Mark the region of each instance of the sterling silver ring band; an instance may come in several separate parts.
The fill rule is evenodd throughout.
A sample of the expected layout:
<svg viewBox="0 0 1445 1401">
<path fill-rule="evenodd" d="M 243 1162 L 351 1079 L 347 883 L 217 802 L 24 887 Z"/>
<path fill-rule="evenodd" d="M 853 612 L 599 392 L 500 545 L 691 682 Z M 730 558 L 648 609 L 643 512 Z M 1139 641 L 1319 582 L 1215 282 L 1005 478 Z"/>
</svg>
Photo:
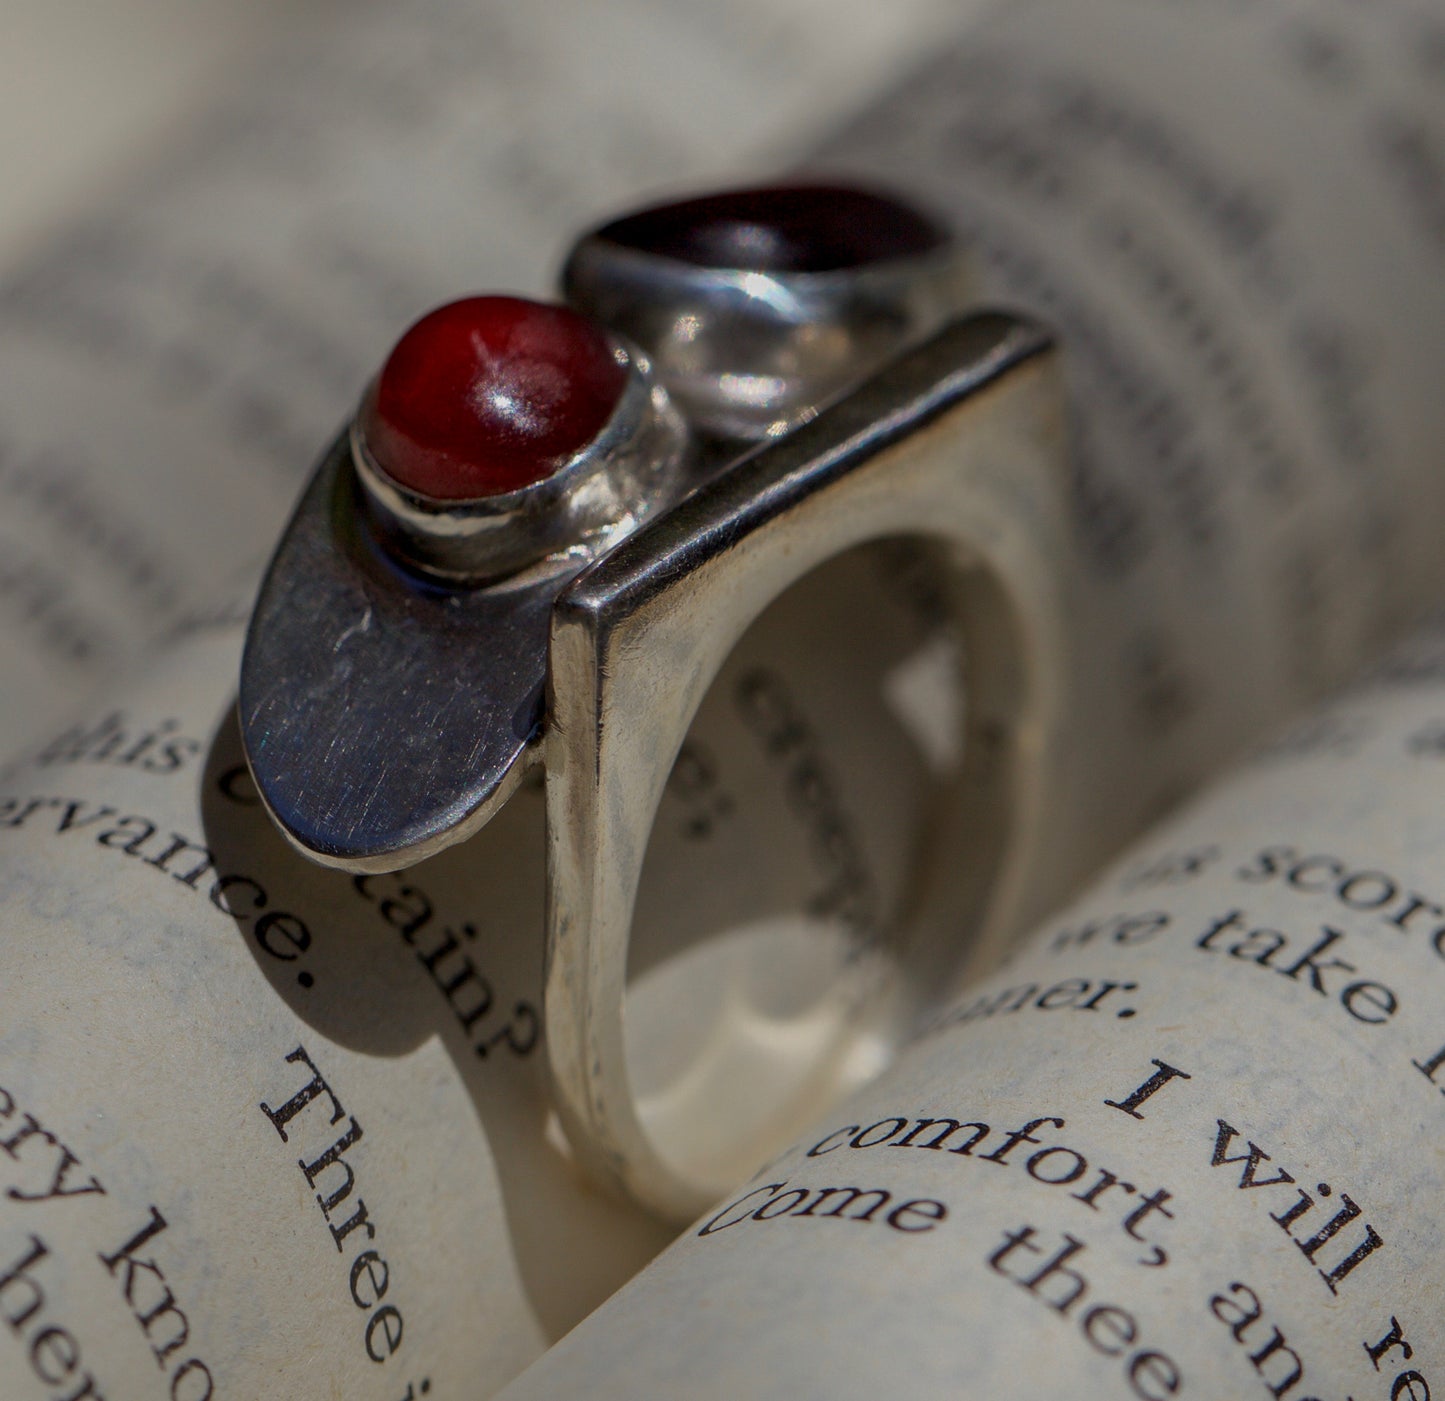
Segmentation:
<svg viewBox="0 0 1445 1401">
<path fill-rule="evenodd" d="M 469 836 L 506 801 L 529 767 L 543 767 L 547 829 L 546 1041 L 558 1114 L 575 1155 L 595 1176 L 669 1218 L 689 1218 L 785 1144 L 820 1100 L 870 1071 L 964 955 L 1009 928 L 1039 792 L 1043 742 L 1069 701 L 1051 635 L 1063 611 L 1049 592 L 1048 542 L 1064 540 L 1060 395 L 1048 336 L 1032 323 L 995 312 L 949 321 L 952 282 L 937 249 L 847 275 L 692 268 L 669 256 L 648 260 L 589 234 L 569 263 L 569 291 L 618 330 L 616 357 L 632 377 L 605 432 L 563 481 L 476 503 L 431 503 L 398 485 L 348 430 L 324 458 L 281 543 L 257 602 L 241 676 L 240 723 L 257 786 L 283 833 L 309 857 L 351 870 L 397 869 Z M 656 825 L 684 779 L 752 745 L 778 796 L 744 803 L 726 839 L 678 861 Z M 717 998 L 707 1025 L 663 981 L 646 1017 L 635 990 L 681 949 L 707 984 L 734 975 L 756 995 Z M 751 936 L 687 940 L 675 924 L 714 926 L 727 906 Z M 950 684 L 922 672 L 944 637 L 963 670 Z M 748 299 L 794 308 L 786 327 L 749 324 Z M 775 919 L 796 887 L 821 890 L 781 936 Z M 851 359 L 817 328 L 865 326 Z"/>
</svg>

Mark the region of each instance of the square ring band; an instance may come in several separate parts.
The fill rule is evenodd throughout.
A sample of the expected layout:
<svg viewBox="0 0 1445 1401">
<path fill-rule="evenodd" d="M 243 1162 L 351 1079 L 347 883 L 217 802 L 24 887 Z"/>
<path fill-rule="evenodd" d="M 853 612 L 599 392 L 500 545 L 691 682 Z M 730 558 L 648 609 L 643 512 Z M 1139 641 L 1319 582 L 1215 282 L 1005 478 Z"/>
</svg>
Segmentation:
<svg viewBox="0 0 1445 1401">
<path fill-rule="evenodd" d="M 549 884 L 546 995 L 547 1044 L 559 1109 L 574 1149 L 594 1172 L 675 1219 L 689 1218 L 731 1185 L 653 1135 L 632 1091 L 622 1023 L 628 939 L 648 835 L 670 771 L 704 696 L 751 620 L 800 579 L 851 547 L 889 537 L 937 542 L 955 574 L 956 622 L 968 668 L 965 732 L 940 839 L 953 852 L 912 921 L 902 973 L 918 988 L 956 960 L 961 944 L 995 940 L 1011 927 L 1015 873 L 1023 869 L 1045 742 L 1067 697 L 1050 640 L 1060 610 L 1049 596 L 1048 540 L 1063 542 L 1060 399 L 1048 341 L 1036 327 L 1004 316 L 984 315 L 956 322 L 894 362 L 815 420 L 748 459 L 633 535 L 575 582 L 559 599 L 552 615 L 546 766 Z M 858 1037 L 869 1035 L 899 998 L 874 978 L 866 989 L 841 979 L 835 990 Z M 815 1083 L 796 1106 L 773 1106 L 770 1123 L 801 1127 L 800 1116 L 817 1112 Z M 755 1163 L 783 1145 L 775 1138 L 752 1145 Z M 717 1113 L 701 1101 L 694 1114 Z"/>
</svg>

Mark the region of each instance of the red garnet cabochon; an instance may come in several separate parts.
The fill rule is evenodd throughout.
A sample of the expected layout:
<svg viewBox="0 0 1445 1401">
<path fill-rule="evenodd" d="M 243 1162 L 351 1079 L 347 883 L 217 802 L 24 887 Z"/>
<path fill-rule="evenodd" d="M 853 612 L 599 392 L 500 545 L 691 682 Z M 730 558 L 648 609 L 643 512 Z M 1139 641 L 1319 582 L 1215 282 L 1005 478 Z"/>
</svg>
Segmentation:
<svg viewBox="0 0 1445 1401">
<path fill-rule="evenodd" d="M 476 296 L 446 304 L 425 315 L 402 336 L 367 394 L 360 412 L 360 433 L 373 460 L 393 481 L 419 495 L 442 500 L 462 500 L 503 494 L 542 481 L 596 437 L 619 403 L 628 375 L 600 326 L 569 308 L 506 296 Z"/>
</svg>

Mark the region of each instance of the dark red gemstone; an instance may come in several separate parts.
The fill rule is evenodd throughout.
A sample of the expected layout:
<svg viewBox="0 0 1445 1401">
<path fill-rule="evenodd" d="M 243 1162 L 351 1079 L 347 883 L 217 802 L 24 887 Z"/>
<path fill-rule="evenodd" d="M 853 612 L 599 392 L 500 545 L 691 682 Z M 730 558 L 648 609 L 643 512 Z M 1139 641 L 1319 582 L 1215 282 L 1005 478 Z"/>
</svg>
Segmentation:
<svg viewBox="0 0 1445 1401">
<path fill-rule="evenodd" d="M 543 480 L 596 437 L 619 403 L 627 375 L 604 331 L 593 321 L 568 308 L 507 296 L 476 296 L 447 304 L 425 315 L 402 336 L 366 396 L 360 412 L 360 432 L 375 463 L 398 484 L 421 495 L 442 500 L 463 500 L 506 493 Z"/>
<path fill-rule="evenodd" d="M 921 212 L 892 197 L 859 188 L 824 185 L 797 185 L 735 190 L 652 207 L 603 226 L 595 235 L 616 244 L 704 267 L 792 273 L 827 272 L 931 252 L 947 243 L 948 231 Z"/>
</svg>

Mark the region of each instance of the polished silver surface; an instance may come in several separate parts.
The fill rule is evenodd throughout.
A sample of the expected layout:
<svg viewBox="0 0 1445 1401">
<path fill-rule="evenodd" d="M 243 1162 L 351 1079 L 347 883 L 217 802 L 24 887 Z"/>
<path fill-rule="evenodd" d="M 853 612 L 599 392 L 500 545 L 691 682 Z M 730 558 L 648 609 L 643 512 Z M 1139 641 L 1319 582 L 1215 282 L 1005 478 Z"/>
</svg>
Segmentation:
<svg viewBox="0 0 1445 1401">
<path fill-rule="evenodd" d="M 939 328 L 963 302 L 964 265 L 951 243 L 911 256 L 822 271 L 762 270 L 713 267 L 623 245 L 597 233 L 582 237 L 569 256 L 561 280 L 568 300 L 641 346 L 681 410 L 700 432 L 731 442 L 756 442 L 781 436 L 902 348 Z"/>
<path fill-rule="evenodd" d="M 259 792 L 283 833 L 303 853 L 322 863 L 358 871 L 395 869 L 422 859 L 478 829 L 513 789 L 541 722 L 550 608 L 557 594 L 585 562 L 568 557 L 539 565 L 486 589 L 452 588 L 401 568 L 371 535 L 352 465 L 349 434 L 341 434 L 328 452 L 286 529 L 258 596 L 243 656 L 239 703 L 242 734 Z"/>
<path fill-rule="evenodd" d="M 551 477 L 519 491 L 471 501 L 437 502 L 401 490 L 371 461 L 355 425 L 333 445 L 283 536 L 259 595 L 243 659 L 239 702 L 243 735 L 261 796 L 292 845 L 319 862 L 356 871 L 389 870 L 413 863 L 475 832 L 514 789 L 541 723 L 549 609 L 566 582 L 650 514 L 680 497 L 691 483 L 685 425 L 639 355 L 619 350 L 630 362 L 622 400 L 597 439 Z"/>
<path fill-rule="evenodd" d="M 1033 325 L 998 315 L 961 320 L 910 352 L 805 426 L 750 456 L 639 531 L 568 585 L 552 612 L 545 757 L 549 838 L 548 1048 L 560 1114 L 578 1155 L 598 1176 L 662 1213 L 685 1220 L 732 1184 L 731 1167 L 689 1155 L 686 1143 L 660 1141 L 639 1111 L 626 1054 L 624 1002 L 628 943 L 647 838 L 669 774 L 704 695 L 752 618 L 789 587 L 843 550 L 873 540 L 911 536 L 942 544 L 957 578 L 954 596 L 970 675 L 962 767 L 936 831 L 951 853 L 921 895 L 902 961 L 927 986 L 947 968 L 963 942 L 996 918 L 1007 850 L 1031 788 L 1032 737 L 1047 721 L 1052 688 L 1040 681 L 1048 629 L 1017 613 L 1030 596 L 1009 586 L 1006 540 L 985 508 L 999 467 L 1018 459 L 1033 480 L 1015 482 L 1021 501 L 1058 488 L 1057 458 L 1038 446 L 1057 425 L 1057 396 L 1046 362 L 1047 337 Z M 878 1033 L 891 990 L 876 961 L 864 957 L 832 990 L 854 1043 Z M 819 1107 L 816 1075 L 793 1101 L 772 1106 L 743 1155 L 760 1162 Z M 719 1112 L 716 1105 L 698 1104 L 697 1117 Z M 765 1079 L 749 1091 L 768 1094 Z"/>
<path fill-rule="evenodd" d="M 687 430 L 663 387 L 655 381 L 646 358 L 613 338 L 614 357 L 627 368 L 627 377 L 620 401 L 597 438 L 546 478 L 511 492 L 463 501 L 440 501 L 414 493 L 391 479 L 370 455 L 358 425 L 351 429 L 351 451 L 368 510 L 387 546 L 408 564 L 446 579 L 480 582 L 501 578 L 561 552 L 571 552 L 580 563 L 599 554 L 649 514 L 677 499 L 690 484 L 684 473 Z"/>
</svg>

